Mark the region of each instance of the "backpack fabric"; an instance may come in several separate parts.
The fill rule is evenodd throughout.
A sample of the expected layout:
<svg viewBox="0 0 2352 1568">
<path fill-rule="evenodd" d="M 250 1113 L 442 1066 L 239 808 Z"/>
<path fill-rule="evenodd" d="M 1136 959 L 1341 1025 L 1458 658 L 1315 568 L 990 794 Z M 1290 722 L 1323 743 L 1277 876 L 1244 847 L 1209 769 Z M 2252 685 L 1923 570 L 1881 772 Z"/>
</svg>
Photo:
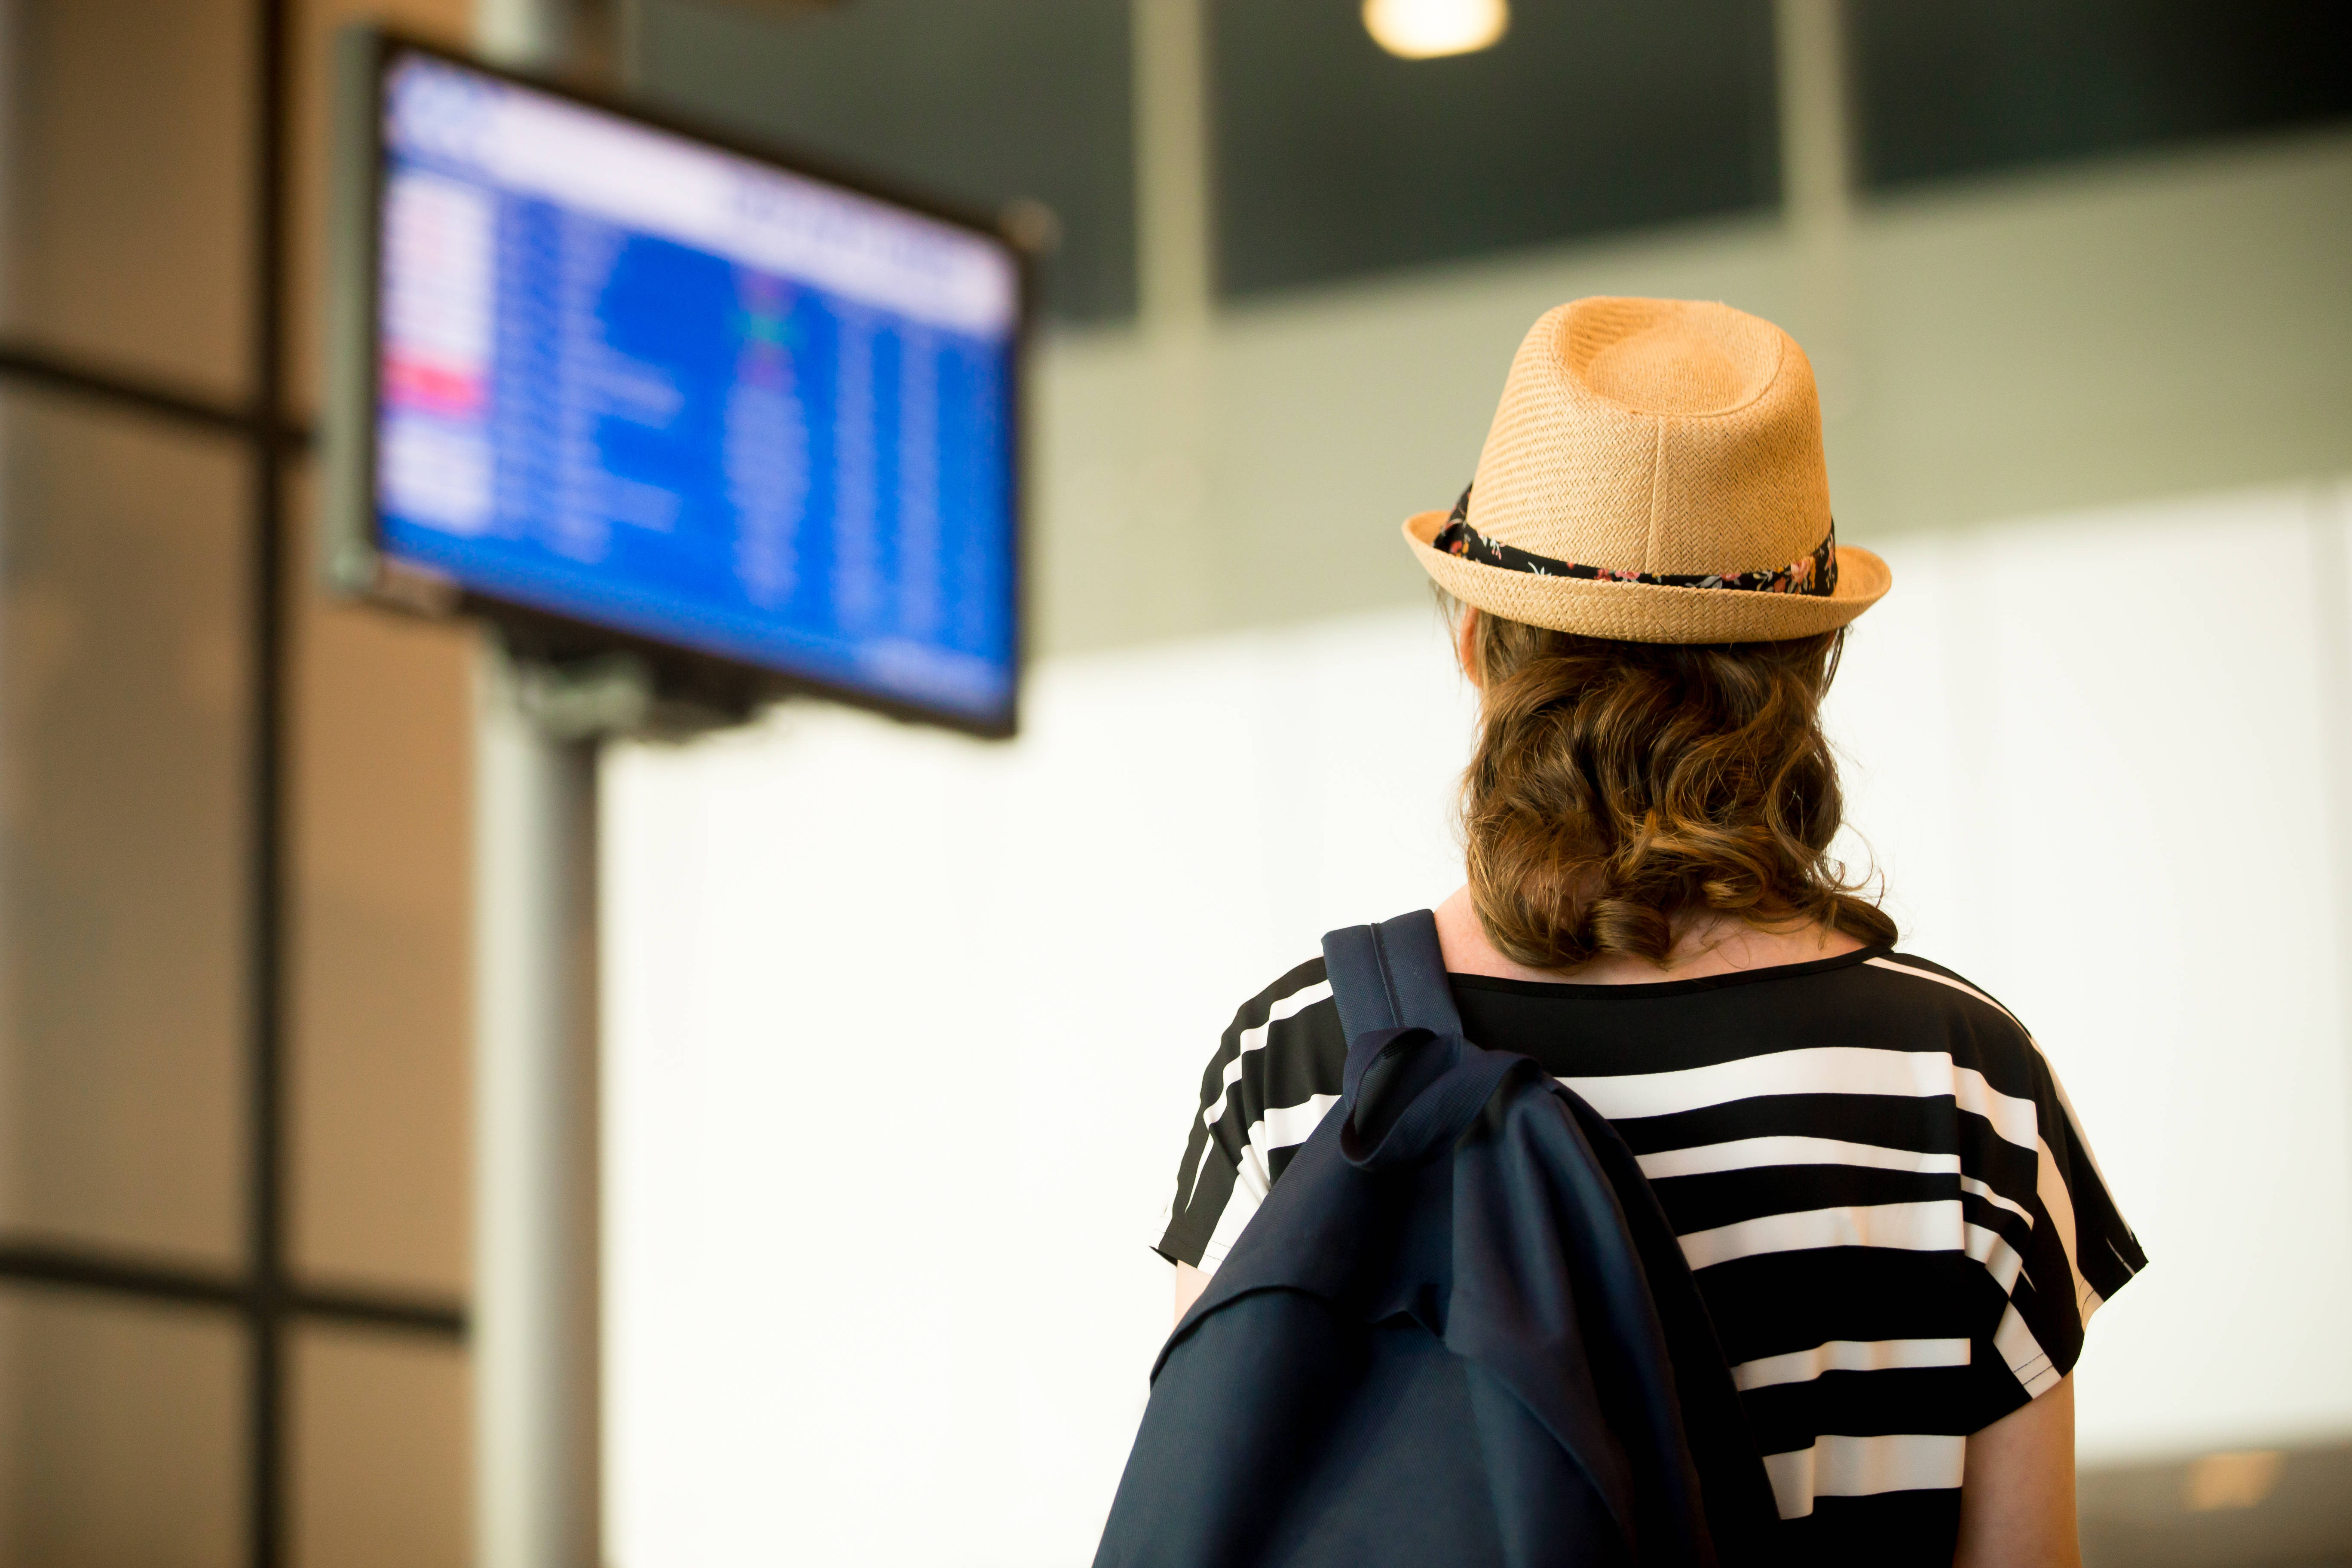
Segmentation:
<svg viewBox="0 0 2352 1568">
<path fill-rule="evenodd" d="M 1631 1152 L 1601 1117 L 1522 1055 L 1487 1051 L 1463 1038 L 1429 910 L 1326 936 L 1326 963 L 1349 1046 L 1341 1099 L 1301 1148 L 1154 1363 L 1150 1400 L 1096 1558 L 1096 1568 L 1538 1568 L 1747 1564 L 1770 1561 L 1778 1513 L 1729 1374 L 1678 1245 Z"/>
</svg>

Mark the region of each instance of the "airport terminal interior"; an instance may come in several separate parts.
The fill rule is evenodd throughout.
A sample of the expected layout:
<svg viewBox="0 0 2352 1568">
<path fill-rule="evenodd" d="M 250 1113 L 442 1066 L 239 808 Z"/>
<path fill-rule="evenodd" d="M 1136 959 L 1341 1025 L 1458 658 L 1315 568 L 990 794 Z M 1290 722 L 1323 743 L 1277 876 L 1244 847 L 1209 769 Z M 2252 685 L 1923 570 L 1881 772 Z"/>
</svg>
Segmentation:
<svg viewBox="0 0 2352 1568">
<path fill-rule="evenodd" d="M 1722 300 L 1785 326 L 1816 370 L 1838 538 L 1885 556 L 1895 589 L 1849 638 L 1827 709 L 1848 792 L 1844 857 L 1879 876 L 1904 946 L 1969 976 L 2032 1026 L 2151 1265 L 2093 1324 L 2076 1383 L 2083 1556 L 2095 1568 L 2352 1564 L 2352 25 L 2322 0 L 0 0 L 0 1568 L 716 1568 L 746 1563 L 1062 1565 L 1090 1562 L 1168 1330 L 1169 1266 L 1152 1252 L 1206 1062 L 1239 1002 L 1313 953 L 1324 931 L 1436 903 L 1462 881 L 1454 800 L 1477 710 L 1398 523 L 1462 493 L 1527 324 L 1591 294 Z M 732 335 L 708 372 L 709 497 L 639 467 L 604 425 L 656 429 L 700 384 L 645 370 L 695 311 Z M 656 272 L 594 237 L 629 216 L 822 282 L 857 234 L 866 259 L 819 316 L 722 270 Z M 481 278 L 532 239 L 478 193 L 500 179 L 547 204 L 545 314 L 521 321 Z M 732 554 L 597 575 L 688 537 L 705 500 L 741 521 Z M 544 407 L 469 374 L 543 338 Z M 711 606 L 785 606 L 824 575 L 823 626 Z M 722 175 L 784 205 L 720 208 Z M 501 467 L 527 425 L 547 466 Z"/>
</svg>

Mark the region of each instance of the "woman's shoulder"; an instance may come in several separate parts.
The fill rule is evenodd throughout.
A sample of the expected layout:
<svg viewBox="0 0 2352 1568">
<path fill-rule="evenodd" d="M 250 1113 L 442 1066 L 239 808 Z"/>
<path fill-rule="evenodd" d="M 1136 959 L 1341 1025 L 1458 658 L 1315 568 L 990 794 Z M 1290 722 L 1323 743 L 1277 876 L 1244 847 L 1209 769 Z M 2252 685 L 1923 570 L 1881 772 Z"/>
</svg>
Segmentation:
<svg viewBox="0 0 2352 1568">
<path fill-rule="evenodd" d="M 1885 948 L 1869 952 L 1849 973 L 1876 1027 L 1914 1048 L 1950 1054 L 1955 1068 L 1978 1072 L 1997 1088 L 2012 1094 L 2032 1094 L 2048 1079 L 2049 1068 L 2040 1047 L 2020 1016 L 1992 994 L 1953 968 L 1916 953 Z"/>
<path fill-rule="evenodd" d="M 1323 958 L 1319 954 L 1289 970 L 1240 1005 L 1224 1032 L 1210 1068 L 1210 1077 L 1230 1080 L 1239 1074 L 1260 1081 L 1269 1073 L 1302 1084 L 1333 1075 L 1345 1063 L 1346 1043 Z"/>
<path fill-rule="evenodd" d="M 1199 1108 L 1189 1134 L 1167 1223 L 1155 1248 L 1171 1259 L 1213 1271 L 1272 1184 L 1340 1094 L 1347 1048 L 1323 960 L 1318 956 L 1290 970 L 1241 1005 L 1202 1072 Z"/>
<path fill-rule="evenodd" d="M 1272 1023 L 1294 1017 L 1319 1005 L 1331 1003 L 1332 992 L 1324 958 L 1319 953 L 1292 968 L 1241 1005 L 1234 1017 L 1232 1029 L 1244 1030 L 1265 1027 Z M 1336 1009 L 1328 1005 L 1325 1010 L 1336 1014 Z"/>
<path fill-rule="evenodd" d="M 1954 1070 L 1973 1072 L 2004 1093 L 2032 1097 L 2046 1086 L 2051 1069 L 2024 1022 L 1997 997 L 1953 968 L 1916 953 L 1879 946 L 1847 957 L 1784 967 L 1777 973 L 1754 973 L 1638 988 L 1642 991 L 1706 991 L 1769 978 L 1794 982 L 1801 990 L 1779 990 L 1776 1011 L 1793 1007 L 1805 1019 L 1805 1032 L 1816 1044 L 1836 1043 L 1949 1057 Z M 1204 1091 L 1212 1094 L 1241 1075 L 1303 1080 L 1336 1075 L 1346 1058 L 1346 1042 L 1324 960 L 1319 954 L 1295 966 L 1239 1005 L 1207 1069 Z M 1543 986 L 1529 989 L 1567 994 L 1585 988 Z"/>
</svg>

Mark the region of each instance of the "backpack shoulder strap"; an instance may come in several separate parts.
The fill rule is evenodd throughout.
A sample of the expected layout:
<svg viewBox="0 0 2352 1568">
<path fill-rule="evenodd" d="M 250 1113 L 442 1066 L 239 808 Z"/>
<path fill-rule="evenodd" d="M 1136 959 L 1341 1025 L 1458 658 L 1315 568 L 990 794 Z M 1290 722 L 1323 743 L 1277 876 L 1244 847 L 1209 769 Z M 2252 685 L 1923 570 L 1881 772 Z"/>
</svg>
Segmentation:
<svg viewBox="0 0 2352 1568">
<path fill-rule="evenodd" d="M 1346 1038 L 1351 1043 L 1365 1033 L 1386 1028 L 1423 1027 L 1439 1036 L 1459 1036 L 1462 1026 L 1449 986 L 1433 912 L 1422 909 L 1377 924 L 1345 928 L 1327 933 L 1322 942 L 1328 973 Z"/>
</svg>

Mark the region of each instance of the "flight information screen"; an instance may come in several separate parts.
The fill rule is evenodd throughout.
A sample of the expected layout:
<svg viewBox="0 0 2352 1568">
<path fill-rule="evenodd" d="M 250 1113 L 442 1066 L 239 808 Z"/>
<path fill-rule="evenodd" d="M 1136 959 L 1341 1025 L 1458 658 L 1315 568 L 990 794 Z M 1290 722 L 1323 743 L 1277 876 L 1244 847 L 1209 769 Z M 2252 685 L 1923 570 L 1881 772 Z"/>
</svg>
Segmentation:
<svg viewBox="0 0 2352 1568">
<path fill-rule="evenodd" d="M 1013 378 L 1022 297 L 1016 256 L 997 236 L 425 53 L 395 47 L 383 55 L 376 227 L 374 470 L 376 548 L 404 567 L 449 579 L 478 596 L 707 654 L 985 730 L 1009 725 L 1017 671 Z"/>
</svg>

